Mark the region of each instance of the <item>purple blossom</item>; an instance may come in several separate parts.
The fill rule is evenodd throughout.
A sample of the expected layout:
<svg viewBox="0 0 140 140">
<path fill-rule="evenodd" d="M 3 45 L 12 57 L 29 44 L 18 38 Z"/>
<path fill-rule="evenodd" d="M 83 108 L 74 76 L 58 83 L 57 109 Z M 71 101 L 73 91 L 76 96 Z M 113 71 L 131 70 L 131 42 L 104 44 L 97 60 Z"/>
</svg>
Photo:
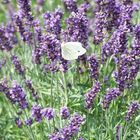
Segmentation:
<svg viewBox="0 0 140 140">
<path fill-rule="evenodd" d="M 116 140 L 120 140 L 120 133 L 122 126 L 118 125 L 116 128 Z"/>
<path fill-rule="evenodd" d="M 114 100 L 119 96 L 121 95 L 121 93 L 119 89 L 120 88 L 111 88 L 113 89 L 108 89 L 106 95 L 105 93 L 104 97 L 102 101 L 104 110 L 105 109 L 109 108 L 110 103 Z"/>
<path fill-rule="evenodd" d="M 70 111 L 69 111 L 68 107 L 65 107 L 65 106 L 60 109 L 60 114 L 63 119 L 67 119 L 70 115 Z"/>
<path fill-rule="evenodd" d="M 13 20 L 15 23 L 15 24 L 18 28 L 19 34 L 20 32 L 21 37 L 24 42 L 31 43 L 32 41 L 32 34 L 28 28 L 26 27 L 25 29 L 24 24 L 22 17 L 18 14 L 20 13 L 16 14 L 13 16 Z"/>
<path fill-rule="evenodd" d="M 33 25 L 35 33 L 35 40 L 36 38 L 35 42 L 37 40 L 39 47 L 42 40 L 42 31 L 39 20 L 34 20 L 33 23 Z"/>
<path fill-rule="evenodd" d="M 126 121 L 130 121 L 135 115 L 140 108 L 140 104 L 139 103 L 135 101 L 136 102 L 133 102 L 129 105 L 126 117 L 125 116 Z"/>
<path fill-rule="evenodd" d="M 62 0 L 64 1 L 64 5 L 65 9 L 71 12 L 77 12 L 77 0 Z"/>
<path fill-rule="evenodd" d="M 56 35 L 57 36 L 59 37 L 57 38 L 60 38 L 61 28 L 61 21 L 63 14 L 63 13 L 60 9 L 56 9 L 55 12 L 51 13 L 52 12 L 46 12 L 44 15 L 45 23 L 46 31 Z"/>
<path fill-rule="evenodd" d="M 22 66 L 20 61 L 16 55 L 12 55 L 11 58 L 13 65 L 14 63 L 15 69 L 20 75 L 24 75 L 25 74 L 25 70 L 23 66 Z"/>
<path fill-rule="evenodd" d="M 69 140 L 76 134 L 77 134 L 80 128 L 80 127 L 84 121 L 83 117 L 78 114 L 73 114 L 75 115 L 71 117 L 69 124 L 65 126 L 65 127 L 61 129 L 57 132 L 53 134 L 49 135 L 49 140 L 59 140 L 57 139 L 64 140 Z"/>
<path fill-rule="evenodd" d="M 7 94 L 7 96 L 12 103 L 17 104 L 18 104 L 21 109 L 24 109 L 28 107 L 28 103 L 26 99 L 26 95 L 24 91 L 23 90 L 20 85 L 18 85 L 16 81 L 13 81 L 13 85 L 12 86 Z"/>
<path fill-rule="evenodd" d="M 25 124 L 29 126 L 30 126 L 34 123 L 33 122 L 32 118 L 28 118 L 25 120 Z"/>
<path fill-rule="evenodd" d="M 17 36 L 16 38 L 15 32 L 16 34 L 16 29 L 12 22 L 10 22 L 6 25 L 5 30 L 5 35 L 9 40 L 12 45 L 14 45 L 18 43 Z"/>
<path fill-rule="evenodd" d="M 100 90 L 101 86 L 99 82 L 96 82 L 94 86 L 93 84 L 93 86 L 85 95 L 85 100 L 86 108 L 90 109 L 91 107 L 92 109 L 92 105 L 95 98 L 97 94 Z"/>
<path fill-rule="evenodd" d="M 96 81 L 98 79 L 99 73 L 98 68 L 99 70 L 99 63 L 95 55 L 93 55 L 89 57 L 88 60 L 90 66 L 89 67 L 91 78 L 95 79 Z"/>
<path fill-rule="evenodd" d="M 56 65 L 57 64 L 52 62 L 51 64 L 45 64 L 43 68 L 46 73 L 51 72 L 49 71 L 53 72 L 57 72 L 59 69 L 60 68 Z"/>
<path fill-rule="evenodd" d="M 0 82 L 0 92 L 4 92 L 7 96 L 8 91 L 9 93 L 9 88 L 7 79 L 5 78 L 1 81 Z"/>
<path fill-rule="evenodd" d="M 32 22 L 33 21 L 33 17 L 31 13 L 31 9 L 30 5 L 31 1 L 29 0 L 17 0 L 18 5 L 20 10 L 20 14 L 22 18 L 27 18 L 28 22 Z"/>
<path fill-rule="evenodd" d="M 59 70 L 63 72 L 67 72 L 68 68 L 68 61 L 64 59 L 61 57 L 60 56 L 59 66 Z"/>
<path fill-rule="evenodd" d="M 67 20 L 66 22 L 67 24 L 67 28 L 66 33 L 68 37 L 68 40 L 66 41 L 72 41 L 76 42 L 77 41 L 82 43 L 84 48 L 87 48 L 88 46 L 88 20 L 85 14 L 80 12 L 72 12 L 70 16 Z"/>
<path fill-rule="evenodd" d="M 54 118 L 54 110 L 51 108 L 46 108 L 41 110 L 42 116 L 46 118 L 48 120 L 50 120 Z"/>
<path fill-rule="evenodd" d="M 42 109 L 40 105 L 33 105 L 31 111 L 31 113 L 32 117 L 36 120 L 34 121 L 41 122 L 42 120 L 42 115 L 41 111 Z"/>
<path fill-rule="evenodd" d="M 108 56 L 115 55 L 117 57 L 123 53 L 127 51 L 127 37 L 126 35 L 128 31 L 126 27 L 124 26 L 122 26 L 115 31 L 114 32 L 109 41 L 102 46 L 102 59 L 105 60 Z"/>
<path fill-rule="evenodd" d="M 36 102 L 38 99 L 39 98 L 37 93 L 34 88 L 32 84 L 32 81 L 30 80 L 25 80 L 25 83 L 28 88 L 32 94 L 33 97 Z"/>
<path fill-rule="evenodd" d="M 45 56 L 46 54 L 48 58 L 51 62 L 59 60 L 60 56 L 60 45 L 61 47 L 60 41 L 56 38 L 58 37 L 52 34 L 47 34 L 43 36 L 42 39 L 41 49 L 42 49 Z"/>
<path fill-rule="evenodd" d="M 44 54 L 42 49 L 39 47 L 38 47 L 34 49 L 32 55 L 33 62 L 36 64 L 41 64 L 41 58 L 43 55 Z"/>
<path fill-rule="evenodd" d="M 10 40 L 6 35 L 6 29 L 4 27 L 0 27 L 0 50 L 3 50 L 1 51 L 5 50 L 9 51 L 13 48 L 12 44 Z"/>
<path fill-rule="evenodd" d="M 23 123 L 20 118 L 15 118 L 15 122 L 18 127 L 21 128 L 23 125 Z"/>
<path fill-rule="evenodd" d="M 138 25 L 136 26 L 135 27 L 133 31 L 134 32 L 134 36 L 132 48 L 131 53 L 136 56 L 139 56 L 140 54 L 140 26 Z"/>
<path fill-rule="evenodd" d="M 122 54 L 120 58 L 117 63 L 117 69 L 114 73 L 114 77 L 118 86 L 121 91 L 122 91 L 127 88 L 130 88 L 133 84 L 133 82 L 138 73 L 140 66 L 140 60 L 135 58 L 135 56 L 127 53 L 126 54 Z"/>
<path fill-rule="evenodd" d="M 110 1 L 104 0 L 106 1 L 102 0 L 97 0 L 96 3 L 96 7 L 94 12 L 95 16 L 95 20 L 94 35 L 94 39 L 93 39 L 95 44 L 98 44 L 102 42 L 105 37 L 106 34 L 105 33 L 106 30 L 112 30 L 113 26 L 116 26 L 117 22 L 116 19 L 117 21 L 117 17 L 119 14 L 119 8 L 115 1 L 116 0 L 108 0 Z"/>
</svg>

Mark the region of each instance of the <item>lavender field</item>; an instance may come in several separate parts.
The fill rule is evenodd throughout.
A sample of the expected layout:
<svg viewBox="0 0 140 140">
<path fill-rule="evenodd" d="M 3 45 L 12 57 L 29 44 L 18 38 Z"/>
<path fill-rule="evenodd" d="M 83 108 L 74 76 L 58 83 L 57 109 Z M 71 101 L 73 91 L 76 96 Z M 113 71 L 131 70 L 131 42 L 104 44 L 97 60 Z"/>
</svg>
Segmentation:
<svg viewBox="0 0 140 140">
<path fill-rule="evenodd" d="M 140 0 L 0 0 L 0 140 L 140 140 Z"/>
</svg>

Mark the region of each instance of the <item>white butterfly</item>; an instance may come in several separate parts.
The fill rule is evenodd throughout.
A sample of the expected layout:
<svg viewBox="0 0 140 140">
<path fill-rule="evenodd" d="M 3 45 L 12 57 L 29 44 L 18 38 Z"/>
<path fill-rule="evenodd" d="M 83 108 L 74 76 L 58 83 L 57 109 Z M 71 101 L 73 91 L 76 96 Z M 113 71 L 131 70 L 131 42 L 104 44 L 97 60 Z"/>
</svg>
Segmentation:
<svg viewBox="0 0 140 140">
<path fill-rule="evenodd" d="M 61 49 L 62 57 L 66 60 L 73 60 L 78 59 L 78 56 L 80 56 L 86 53 L 86 49 L 83 48 L 81 43 L 79 42 L 65 42 L 67 43 L 62 43 L 61 45 Z"/>
</svg>

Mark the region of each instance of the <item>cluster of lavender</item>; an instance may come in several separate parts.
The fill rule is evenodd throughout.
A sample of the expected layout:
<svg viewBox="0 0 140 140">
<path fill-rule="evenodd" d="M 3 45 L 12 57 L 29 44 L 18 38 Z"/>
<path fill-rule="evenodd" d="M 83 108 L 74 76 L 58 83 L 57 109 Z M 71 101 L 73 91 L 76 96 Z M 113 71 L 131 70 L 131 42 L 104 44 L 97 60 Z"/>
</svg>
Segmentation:
<svg viewBox="0 0 140 140">
<path fill-rule="evenodd" d="M 35 118 L 35 121 L 40 122 L 41 122 L 43 118 L 47 118 L 45 119 L 50 120 L 54 118 L 55 112 L 53 108 L 48 107 L 43 109 L 40 105 L 33 105 L 31 111 L 31 115 L 34 120 Z M 69 109 L 68 108 L 64 106 L 64 108 L 63 106 L 60 110 L 60 115 L 62 118 L 63 119 L 67 119 L 70 115 Z"/>
<path fill-rule="evenodd" d="M 41 122 L 43 118 L 42 117 L 42 112 L 41 114 L 42 107 L 39 105 L 33 105 L 31 111 L 31 116 L 36 120 L 34 121 Z"/>
<path fill-rule="evenodd" d="M 25 80 L 25 83 L 28 88 L 32 94 L 34 100 L 37 101 L 38 101 L 38 99 L 39 97 L 32 84 L 32 81 L 30 80 Z"/>
<path fill-rule="evenodd" d="M 64 1 L 64 5 L 65 9 L 71 12 L 77 12 L 78 9 L 77 4 L 77 0 L 62 0 Z"/>
<path fill-rule="evenodd" d="M 57 139 L 69 140 L 76 134 L 77 134 L 80 128 L 80 127 L 84 121 L 83 117 L 78 114 L 74 114 L 71 118 L 69 124 L 65 126 L 65 127 L 61 129 L 57 132 L 53 134 L 49 135 L 49 140 L 59 140 Z"/>
<path fill-rule="evenodd" d="M 14 22 L 16 27 L 17 27 L 23 41 L 28 43 L 32 42 L 32 34 L 27 27 L 26 29 L 25 27 L 25 23 L 24 23 L 22 18 L 20 14 L 18 13 L 13 16 L 13 20 Z"/>
<path fill-rule="evenodd" d="M 12 55 L 11 58 L 13 65 L 14 63 L 15 69 L 20 75 L 24 76 L 25 72 L 25 70 L 23 66 L 22 66 L 20 61 L 16 55 Z"/>
<path fill-rule="evenodd" d="M 114 100 L 121 95 L 121 93 L 119 89 L 120 88 L 111 88 L 113 89 L 108 89 L 108 90 L 104 97 L 102 101 L 103 107 L 103 108 L 107 109 L 112 101 Z"/>
<path fill-rule="evenodd" d="M 91 78 L 95 79 L 96 81 L 98 79 L 99 73 L 99 69 L 98 71 L 99 67 L 99 63 L 95 55 L 93 55 L 88 58 L 88 59 L 90 67 L 89 66 Z"/>
<path fill-rule="evenodd" d="M 33 21 L 33 17 L 31 13 L 31 10 L 30 3 L 32 1 L 28 0 L 17 0 L 17 1 L 19 8 L 20 11 L 19 11 L 22 18 L 27 18 L 28 22 L 32 22 Z"/>
<path fill-rule="evenodd" d="M 6 31 L 4 27 L 0 27 L 0 50 L 3 50 L 10 51 L 13 47 L 9 38 L 6 34 Z"/>
<path fill-rule="evenodd" d="M 140 104 L 137 102 L 133 102 L 129 105 L 128 109 L 126 117 L 125 116 L 126 121 L 130 121 L 140 108 Z"/>
<path fill-rule="evenodd" d="M 93 101 L 95 98 L 97 94 L 100 90 L 101 86 L 99 82 L 96 82 L 94 86 L 93 84 L 93 86 L 85 95 L 85 100 L 86 108 L 90 109 L 91 108 L 92 108 Z"/>
<path fill-rule="evenodd" d="M 70 116 L 70 112 L 68 108 L 68 107 L 65 106 L 61 108 L 60 111 L 60 116 L 63 118 L 61 119 L 66 119 Z"/>
<path fill-rule="evenodd" d="M 106 31 L 107 30 L 112 30 L 112 28 L 118 26 L 118 17 L 120 13 L 120 8 L 118 4 L 117 4 L 115 0 L 110 1 L 106 0 L 97 0 L 96 3 L 96 7 L 94 12 L 95 16 L 95 20 L 94 35 L 94 43 L 97 44 L 101 43 L 105 37 Z"/>
<path fill-rule="evenodd" d="M 55 12 L 51 13 L 52 12 L 46 12 L 44 15 L 45 23 L 46 31 L 52 33 L 50 34 L 54 34 L 58 36 L 58 38 L 60 38 L 61 28 L 61 21 L 63 14 L 63 13 L 60 9 L 56 9 Z"/>
<path fill-rule="evenodd" d="M 117 57 L 121 54 L 126 52 L 127 50 L 127 35 L 126 35 L 128 31 L 127 30 L 125 27 L 126 26 L 120 26 L 117 30 L 113 32 L 113 35 L 112 35 L 110 40 L 102 46 L 102 56 L 103 62 L 108 56 L 115 55 L 113 56 Z"/>
<path fill-rule="evenodd" d="M 72 41 L 76 42 L 77 41 L 82 43 L 84 48 L 87 48 L 88 46 L 88 20 L 85 14 L 86 13 L 82 13 L 79 11 L 77 12 L 72 12 L 70 16 L 67 20 L 67 22 L 66 20 L 67 26 L 66 33 L 69 38 L 70 39 L 66 41 Z"/>
<path fill-rule="evenodd" d="M 119 91 L 123 91 L 126 88 L 128 88 L 132 86 L 133 82 L 137 75 L 139 71 L 140 67 L 140 60 L 135 58 L 135 56 L 133 55 L 128 54 L 130 53 L 126 54 L 128 53 L 124 54 L 123 53 L 118 61 L 118 66 L 116 71 L 114 72 L 114 76 L 119 89 L 121 90 Z"/>
<path fill-rule="evenodd" d="M 16 30 L 15 27 L 12 22 L 9 22 L 6 26 L 5 28 L 6 34 L 5 34 L 8 39 L 9 37 L 9 40 L 12 45 L 16 45 L 18 42 L 18 41 L 15 34 L 16 34 Z"/>
<path fill-rule="evenodd" d="M 133 43 L 131 53 L 132 54 L 137 57 L 139 57 L 140 53 L 140 25 L 136 25 L 138 26 L 135 26 L 133 31 L 134 35 Z"/>
<path fill-rule="evenodd" d="M 26 97 L 26 95 L 21 86 L 19 84 L 18 85 L 16 81 L 13 81 L 13 84 L 9 91 L 7 95 L 10 101 L 15 104 L 18 104 L 21 109 L 24 109 L 28 107 L 28 103 Z"/>
</svg>

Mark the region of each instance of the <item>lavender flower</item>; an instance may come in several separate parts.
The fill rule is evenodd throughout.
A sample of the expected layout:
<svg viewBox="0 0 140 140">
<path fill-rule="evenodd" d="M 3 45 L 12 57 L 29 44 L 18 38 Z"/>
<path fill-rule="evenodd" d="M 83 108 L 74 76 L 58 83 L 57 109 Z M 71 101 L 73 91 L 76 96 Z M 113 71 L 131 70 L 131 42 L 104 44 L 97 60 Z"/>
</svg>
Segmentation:
<svg viewBox="0 0 140 140">
<path fill-rule="evenodd" d="M 111 39 L 106 43 L 102 46 L 102 59 L 104 60 L 109 56 L 113 55 L 117 57 L 123 53 L 127 51 L 127 37 L 126 35 L 128 31 L 126 27 L 124 26 L 122 26 L 116 30 L 111 37 Z"/>
<path fill-rule="evenodd" d="M 63 13 L 60 9 L 56 9 L 54 13 L 48 12 L 47 11 L 44 15 L 46 31 L 56 35 L 59 39 L 60 38 L 61 28 L 61 21 L 63 14 Z"/>
<path fill-rule="evenodd" d="M 135 101 L 136 102 L 133 102 L 129 105 L 126 117 L 125 116 L 126 121 L 130 121 L 134 116 L 136 113 L 140 108 L 140 104 L 139 103 Z"/>
<path fill-rule="evenodd" d="M 11 59 L 13 64 L 14 64 L 15 68 L 15 69 L 20 75 L 24 75 L 25 74 L 25 70 L 23 66 L 22 66 L 20 61 L 16 55 L 12 55 Z"/>
<path fill-rule="evenodd" d="M 64 106 L 64 107 L 61 108 L 60 113 L 60 114 L 63 119 L 67 119 L 70 115 L 69 109 L 68 108 Z"/>
<path fill-rule="evenodd" d="M 4 27 L 0 27 L 0 50 L 3 50 L 1 51 L 5 50 L 10 51 L 13 47 L 9 39 L 6 35 L 6 31 Z"/>
<path fill-rule="evenodd" d="M 8 82 L 6 78 L 4 78 L 4 80 L 3 78 L 1 82 L 0 80 L 0 92 L 4 92 L 7 96 L 7 94 L 9 91 Z"/>
<path fill-rule="evenodd" d="M 116 140 L 120 140 L 120 136 L 121 126 L 119 124 L 116 128 Z"/>
<path fill-rule="evenodd" d="M 31 13 L 31 9 L 30 5 L 31 1 L 29 0 L 17 0 L 18 5 L 20 10 L 20 14 L 22 18 L 25 18 L 26 17 L 28 21 L 28 22 L 32 22 L 33 21 L 33 17 Z"/>
<path fill-rule="evenodd" d="M 29 126 L 30 126 L 34 123 L 33 122 L 32 118 L 29 118 L 25 120 L 25 124 Z"/>
<path fill-rule="evenodd" d="M 21 118 L 16 118 L 15 121 L 16 125 L 20 128 L 23 126 L 23 122 L 19 119 Z"/>
<path fill-rule="evenodd" d="M 46 54 L 48 58 L 51 62 L 59 60 L 60 56 L 60 46 L 61 46 L 60 42 L 57 38 L 57 36 L 50 34 L 46 34 L 48 35 L 43 36 L 42 41 L 41 48 L 43 51 L 45 56 Z"/>
<path fill-rule="evenodd" d="M 28 107 L 28 103 L 26 99 L 26 95 L 22 88 L 20 88 L 22 87 L 15 82 L 17 81 L 13 81 L 13 83 L 12 87 L 11 87 L 9 92 L 7 94 L 9 95 L 7 95 L 9 99 L 12 103 L 17 103 L 21 109 L 24 109 Z"/>
<path fill-rule="evenodd" d="M 29 29 L 24 27 L 23 19 L 22 18 L 19 14 L 15 14 L 13 17 L 13 19 L 16 25 L 17 26 L 22 39 L 24 42 L 31 43 L 32 39 L 32 34 L 29 30 Z"/>
<path fill-rule="evenodd" d="M 70 140 L 70 138 L 71 138 L 76 134 L 77 134 L 80 128 L 80 127 L 84 121 L 83 117 L 78 114 L 75 114 L 75 115 L 71 117 L 69 124 L 65 126 L 65 127 L 61 129 L 57 132 L 53 134 L 49 135 L 49 140 L 56 140 L 60 139 L 65 140 Z"/>
<path fill-rule="evenodd" d="M 87 48 L 88 46 L 88 20 L 85 14 L 80 12 L 72 12 L 70 16 L 67 20 L 66 22 L 67 24 L 67 29 L 66 34 L 67 34 L 69 38 L 70 39 L 66 41 L 72 41 L 76 42 L 77 41 L 82 43 L 84 48 Z"/>
<path fill-rule="evenodd" d="M 52 62 L 51 64 L 45 64 L 44 67 L 43 67 L 45 72 L 49 72 L 49 71 L 53 72 L 57 72 L 59 69 L 60 68 L 56 65 L 57 64 Z"/>
<path fill-rule="evenodd" d="M 139 56 L 140 54 L 140 26 L 138 25 L 136 26 L 135 27 L 133 31 L 134 32 L 134 36 L 132 48 L 131 53 L 136 56 Z"/>
<path fill-rule="evenodd" d="M 92 105 L 95 98 L 97 94 L 100 90 L 101 86 L 99 82 L 96 82 L 94 86 L 93 84 L 93 86 L 85 95 L 85 100 L 86 108 L 90 109 L 91 107 L 92 109 Z"/>
<path fill-rule="evenodd" d="M 96 3 L 96 7 L 94 12 L 95 16 L 95 22 L 94 35 L 94 39 L 93 39 L 95 44 L 98 44 L 102 42 L 105 36 L 105 34 L 106 28 L 108 30 L 112 30 L 113 26 L 116 26 L 113 24 L 116 24 L 116 20 L 115 16 L 119 15 L 118 14 L 118 10 L 115 0 L 107 1 L 109 0 L 97 0 Z M 111 29 L 110 28 L 111 26 Z"/>
<path fill-rule="evenodd" d="M 65 9 L 71 12 L 77 12 L 77 0 L 62 0 L 64 1 L 64 5 Z"/>
<path fill-rule="evenodd" d="M 54 117 L 54 110 L 51 108 L 46 108 L 41 111 L 43 117 L 44 117 L 49 120 L 53 119 Z"/>
<path fill-rule="evenodd" d="M 117 63 L 118 64 L 118 68 L 117 69 L 114 73 L 114 77 L 120 90 L 122 91 L 127 88 L 130 88 L 133 84 L 133 82 L 138 73 L 140 66 L 140 60 L 135 58 L 135 56 L 127 53 L 122 55 L 121 56 Z"/>
<path fill-rule="evenodd" d="M 37 64 L 41 64 L 41 58 L 43 55 L 44 54 L 42 49 L 39 47 L 37 47 L 37 49 L 36 47 L 34 51 L 33 49 L 32 58 L 34 63 Z"/>
<path fill-rule="evenodd" d="M 109 108 L 110 103 L 114 100 L 119 96 L 121 95 L 121 93 L 119 89 L 120 88 L 111 88 L 113 89 L 108 89 L 108 90 L 104 97 L 102 102 L 103 104 L 103 108 L 105 109 Z"/>
<path fill-rule="evenodd" d="M 9 40 L 12 45 L 14 45 L 18 43 L 18 41 L 15 34 L 16 32 L 16 30 L 12 22 L 9 22 L 6 26 L 5 31 L 5 35 Z"/>
<path fill-rule="evenodd" d="M 120 6 L 120 10 L 121 10 L 119 19 L 118 19 L 120 23 L 120 25 L 124 25 L 129 29 L 130 29 L 131 32 L 133 30 L 132 26 L 133 28 L 132 19 L 134 10 L 135 11 L 138 9 L 137 6 L 134 5 L 132 0 L 124 0 L 122 5 Z"/>
<path fill-rule="evenodd" d="M 59 70 L 63 72 L 66 72 L 68 69 L 68 61 L 62 58 L 62 56 L 60 57 L 59 66 Z"/>
<path fill-rule="evenodd" d="M 31 80 L 26 80 L 25 83 L 29 90 L 30 90 L 35 101 L 37 101 L 39 97 L 38 96 L 38 95 L 33 86 Z"/>
<path fill-rule="evenodd" d="M 91 78 L 95 79 L 96 81 L 98 79 L 99 71 L 98 72 L 99 66 L 99 64 L 97 59 L 95 55 L 93 55 L 89 57 L 88 60 L 90 67 L 89 66 Z"/>
<path fill-rule="evenodd" d="M 42 31 L 39 20 L 34 20 L 33 23 L 33 25 L 35 33 L 35 39 L 37 40 L 39 47 L 42 40 Z"/>
<path fill-rule="evenodd" d="M 41 122 L 42 120 L 42 115 L 41 111 L 42 109 L 40 105 L 33 105 L 31 111 L 31 113 L 32 117 L 36 120 L 34 121 Z"/>
</svg>

